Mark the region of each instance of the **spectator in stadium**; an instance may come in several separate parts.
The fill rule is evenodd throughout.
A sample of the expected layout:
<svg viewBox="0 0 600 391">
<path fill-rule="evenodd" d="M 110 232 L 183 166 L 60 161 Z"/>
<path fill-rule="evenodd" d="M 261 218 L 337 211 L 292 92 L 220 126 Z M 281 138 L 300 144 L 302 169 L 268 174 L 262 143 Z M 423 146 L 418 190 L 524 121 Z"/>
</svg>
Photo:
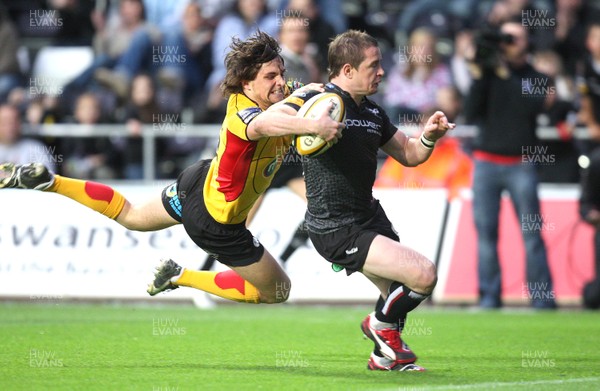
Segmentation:
<svg viewBox="0 0 600 391">
<path fill-rule="evenodd" d="M 231 37 L 237 37 L 244 40 L 258 30 L 266 33 L 275 38 L 278 34 L 279 28 L 275 12 L 269 12 L 266 0 L 237 0 L 232 10 L 220 19 L 216 28 L 212 45 L 212 52 L 213 70 L 207 82 L 208 96 L 206 104 L 208 111 L 206 120 L 211 121 L 216 117 L 221 117 L 225 110 L 223 97 L 219 86 L 226 74 L 226 68 L 223 62 L 223 58 L 228 53 Z"/>
<path fill-rule="evenodd" d="M 472 80 L 469 70 L 469 58 L 473 58 L 475 51 L 475 47 L 473 31 L 469 30 L 464 30 L 457 32 L 454 41 L 454 50 L 449 62 L 449 66 L 453 84 L 460 92 L 461 96 L 467 96 Z"/>
<path fill-rule="evenodd" d="M 463 99 L 457 87 L 450 85 L 449 86 L 440 88 L 436 94 L 436 107 L 445 114 L 449 121 L 456 124 L 464 124 L 464 120 L 462 112 L 463 110 Z"/>
<path fill-rule="evenodd" d="M 408 45 L 400 47 L 397 62 L 391 71 L 383 97 L 384 106 L 393 120 L 400 119 L 399 122 L 406 122 L 406 118 L 435 107 L 436 99 L 436 92 L 440 89 L 451 85 L 451 79 L 449 68 L 442 62 L 436 51 L 436 37 L 428 30 L 424 28 L 418 28 L 411 33 Z"/>
<path fill-rule="evenodd" d="M 90 46 L 93 34 L 93 24 L 90 16 L 95 3 L 84 0 L 48 0 L 49 9 L 56 11 L 56 19 L 59 23 L 53 36 L 55 45 L 60 46 Z"/>
<path fill-rule="evenodd" d="M 319 15 L 321 15 L 326 22 L 334 29 L 334 33 L 337 34 L 344 32 L 348 27 L 348 23 L 346 14 L 344 10 L 343 4 L 343 0 L 316 0 L 315 4 L 318 10 Z"/>
<path fill-rule="evenodd" d="M 565 73 L 573 78 L 577 74 L 579 69 L 586 54 L 585 46 L 586 36 L 586 26 L 588 22 L 594 20 L 594 13 L 583 0 L 556 0 L 555 27 L 550 31 L 554 31 L 554 43 L 553 48 L 561 57 L 564 64 Z"/>
<path fill-rule="evenodd" d="M 581 95 L 581 105 L 579 115 L 580 120 L 587 128 L 591 140 L 585 149 L 589 153 L 592 149 L 597 149 L 600 144 L 600 87 L 600 48 L 600 23 L 594 22 L 588 28 L 586 43 L 586 47 L 589 53 L 585 58 L 583 75 L 578 79 L 578 88 Z"/>
<path fill-rule="evenodd" d="M 492 66 L 474 62 L 471 67 L 474 82 L 465 103 L 466 121 L 479 125 L 479 131 L 474 143 L 473 155 L 475 163 L 473 183 L 473 203 L 478 249 L 480 306 L 484 308 L 498 308 L 502 306 L 501 296 L 502 282 L 498 256 L 498 227 L 501 195 L 504 189 L 509 193 L 520 223 L 531 221 L 538 222 L 533 229 L 522 230 L 526 254 L 526 273 L 528 293 L 534 308 L 549 309 L 556 308 L 552 280 L 547 260 L 546 249 L 541 234 L 543 216 L 540 212 L 540 205 L 537 193 L 538 176 L 536 170 L 536 162 L 540 162 L 544 157 L 536 135 L 536 118 L 543 110 L 547 92 L 542 86 L 548 86 L 548 77 L 535 71 L 528 61 L 528 32 L 520 22 L 508 22 L 501 25 L 500 32 L 513 36 L 513 43 L 500 45 L 501 60 Z"/>
<path fill-rule="evenodd" d="M 153 72 L 155 67 L 153 60 L 153 50 L 156 51 L 161 38 L 160 31 L 157 27 L 145 21 L 145 8 L 142 0 L 123 0 L 119 7 L 119 24 L 114 28 L 110 29 L 106 28 L 102 29 L 104 22 L 98 23 L 100 30 L 95 39 L 96 51 L 102 54 L 97 58 L 91 68 L 84 72 L 87 78 L 91 74 L 97 82 L 109 88 L 121 99 L 126 99 L 133 77 L 141 71 Z"/>
<path fill-rule="evenodd" d="M 581 109 L 579 115 L 582 121 L 587 127 L 591 140 L 587 151 L 590 161 L 589 165 L 582 174 L 582 191 L 580 201 L 580 216 L 595 228 L 594 242 L 595 258 L 595 278 L 585 284 L 583 292 L 584 306 L 594 309 L 600 307 L 600 184 L 600 150 L 598 146 L 600 142 L 600 90 L 597 86 L 600 86 L 600 60 L 600 23 L 596 22 L 589 25 L 585 43 L 589 54 L 585 58 L 583 75 L 578 82 L 581 95 Z"/>
<path fill-rule="evenodd" d="M 337 268 L 345 268 L 348 274 L 360 271 L 382 292 L 373 312 L 366 317 L 361 325 L 364 334 L 376 344 L 368 362 L 368 369 L 375 370 L 423 371 L 422 367 L 415 365 L 417 357 L 401 339 L 401 334 L 407 315 L 431 294 L 437 279 L 435 265 L 421 254 L 402 244 L 380 205 L 371 195 L 377 167 L 377 152 L 380 148 L 405 166 L 415 166 L 426 161 L 432 153 L 437 140 L 454 127 L 441 112 L 437 112 L 428 119 L 419 138 L 410 138 L 393 125 L 383 110 L 367 97 L 376 93 L 384 73 L 381 63 L 381 55 L 377 40 L 365 33 L 352 30 L 337 36 L 331 43 L 329 49 L 329 81 L 325 90 L 339 95 L 344 101 L 347 128 L 338 143 L 317 157 L 305 159 L 303 163 L 307 191 L 308 209 L 305 217 L 310 238 L 317 251 Z M 294 94 L 278 109 L 294 115 L 304 102 L 316 93 Z"/>
<path fill-rule="evenodd" d="M 336 36 L 336 31 L 332 25 L 323 17 L 322 10 L 314 0 L 290 0 L 284 14 L 298 16 L 308 21 L 309 29 L 309 43 L 308 52 L 312 54 L 316 60 L 321 74 L 326 74 L 327 70 L 327 58 L 328 44 Z M 335 6 L 335 4 L 329 4 L 328 7 L 330 8 Z"/>
<path fill-rule="evenodd" d="M 154 80 L 148 74 L 140 73 L 133 78 L 131 93 L 125 107 L 123 120 L 129 133 L 127 138 L 120 139 L 118 143 L 123 167 L 123 175 L 125 179 L 144 179 L 143 160 L 143 148 L 142 129 L 143 125 L 152 125 L 153 129 L 160 133 L 166 133 L 171 137 L 156 137 L 154 141 L 156 156 L 156 175 L 160 178 L 175 178 L 186 167 L 179 164 L 180 160 L 187 161 L 181 154 L 192 154 L 197 156 L 199 152 L 193 148 L 200 148 L 205 145 L 196 138 L 181 140 L 175 132 L 182 127 L 179 114 L 171 112 L 158 101 Z"/>
<path fill-rule="evenodd" d="M 0 161 L 5 162 L 10 162 L 16 164 L 25 164 L 32 161 L 38 161 L 46 165 L 51 169 L 55 170 L 55 163 L 59 162 L 59 157 L 55 150 L 53 150 L 38 140 L 23 137 L 21 131 L 21 121 L 20 114 L 17 108 L 8 104 L 4 104 L 0 106 Z"/>
<path fill-rule="evenodd" d="M 588 308 L 600 308 L 600 149 L 596 149 L 590 156 L 590 163 L 582 175 L 579 209 L 580 215 L 583 220 L 593 226 L 595 230 L 594 237 L 594 259 L 595 269 L 594 277 L 591 281 L 587 282 L 583 291 L 584 306 Z"/>
<path fill-rule="evenodd" d="M 167 1 L 161 0 L 143 0 L 146 11 L 146 20 L 153 25 L 158 27 L 161 30 L 162 34 L 167 34 L 179 28 L 188 6 L 193 3 L 198 3 L 198 0 L 171 0 Z M 205 4 L 205 0 L 201 2 Z"/>
<path fill-rule="evenodd" d="M 202 17 L 202 8 L 195 2 L 191 2 L 186 7 L 180 26 L 165 34 L 162 45 L 167 48 L 174 48 L 169 52 L 175 54 L 170 57 L 166 57 L 164 61 L 160 63 L 160 68 L 158 72 L 158 78 L 161 85 L 179 94 L 178 99 L 187 101 L 203 90 L 207 79 L 212 69 L 211 46 L 214 30 L 210 22 Z"/>
<path fill-rule="evenodd" d="M 24 108 L 25 112 L 25 122 L 29 125 L 49 124 L 60 123 L 66 118 L 59 106 L 59 96 L 55 96 L 42 93 L 43 94 L 28 94 L 27 98 L 24 99 L 19 106 Z"/>
<path fill-rule="evenodd" d="M 93 41 L 95 57 L 91 65 L 65 87 L 65 94 L 70 98 L 83 92 L 91 87 L 90 83 L 96 78 L 101 84 L 106 85 L 113 90 L 123 99 L 127 96 L 130 79 L 148 62 L 150 47 L 152 40 L 158 38 L 158 30 L 153 26 L 145 21 L 145 10 L 143 0 L 124 0 L 119 3 L 118 14 L 113 18 L 107 18 L 102 12 L 96 12 L 93 19 L 96 30 Z"/>
<path fill-rule="evenodd" d="M 125 108 L 125 121 L 129 136 L 121 146 L 123 159 L 123 173 L 125 179 L 143 179 L 143 151 L 142 126 L 145 124 L 151 124 L 160 122 L 162 112 L 157 103 L 156 98 L 154 82 L 150 76 L 146 74 L 139 74 L 134 77 L 132 83 L 130 96 Z M 157 138 L 156 143 L 162 143 L 165 139 Z"/>
<path fill-rule="evenodd" d="M 538 170 L 540 182 L 563 183 L 579 183 L 579 169 L 578 160 L 580 153 L 573 137 L 577 118 L 576 110 L 574 102 L 575 98 L 575 85 L 573 79 L 565 74 L 561 59 L 554 51 L 540 51 L 533 54 L 532 63 L 535 70 L 548 76 L 549 82 L 548 93 L 543 112 L 537 118 L 538 125 L 556 127 L 558 134 L 558 139 L 541 140 L 540 145 L 546 148 L 548 154 L 554 157 L 552 164 L 539 165 Z"/>
<path fill-rule="evenodd" d="M 507 22 L 512 21 L 519 23 L 527 29 L 529 33 L 528 46 L 533 50 L 543 50 L 550 49 L 554 43 L 554 33 L 553 35 L 555 21 L 553 17 L 552 9 L 544 8 L 533 0 L 498 0 L 493 3 L 491 10 L 487 16 L 486 21 L 491 29 L 496 29 Z"/>
<path fill-rule="evenodd" d="M 107 137 L 66 137 L 60 144 L 60 150 L 64 152 L 65 157 L 61 172 L 65 175 L 77 178 L 94 179 L 117 179 L 120 175 L 120 161 L 116 145 Z M 92 93 L 83 93 L 77 99 L 72 122 L 76 124 L 85 125 L 91 128 L 95 125 L 106 122 L 102 115 L 101 105 L 97 97 Z"/>
<path fill-rule="evenodd" d="M 308 51 L 309 37 L 309 21 L 305 18 L 299 16 L 291 15 L 282 18 L 279 34 L 279 41 L 282 49 L 281 54 L 286 66 L 286 75 L 292 80 L 305 84 L 312 82 L 322 81 L 318 66 L 313 55 Z"/>
<path fill-rule="evenodd" d="M 21 73 L 18 60 L 17 53 L 19 46 L 19 40 L 17 30 L 0 5 L 0 104 L 6 103 L 10 92 L 21 84 Z"/>
<path fill-rule="evenodd" d="M 233 269 L 226 272 L 197 271 L 183 268 L 170 259 L 162 261 L 147 292 L 152 295 L 181 286 L 193 287 L 231 300 L 252 303 L 272 303 L 285 301 L 289 296 L 290 280 L 274 258 L 246 228 L 244 224 L 249 210 L 258 197 L 267 189 L 281 161 L 282 154 L 290 144 L 292 134 L 316 134 L 328 141 L 335 142 L 341 135 L 342 124 L 332 120 L 326 109 L 317 119 L 304 119 L 280 114 L 267 109 L 284 98 L 284 66 L 279 54 L 280 49 L 275 39 L 264 33 L 260 32 L 244 41 L 234 38 L 226 60 L 227 76 L 223 83 L 223 90 L 229 97 L 228 112 L 224 120 L 217 155 L 214 159 L 201 161 L 186 169 L 173 184 L 166 187 L 161 194 L 142 204 L 132 204 L 119 192 L 103 184 L 64 177 L 53 174 L 40 164 L 17 165 L 7 164 L 0 165 L 0 188 L 26 188 L 58 193 L 74 200 L 114 220 L 128 229 L 143 231 L 155 231 L 182 223 L 195 243 L 208 252 L 216 255 L 219 261 Z M 323 86 L 314 84 L 305 87 L 320 90 Z"/>
</svg>

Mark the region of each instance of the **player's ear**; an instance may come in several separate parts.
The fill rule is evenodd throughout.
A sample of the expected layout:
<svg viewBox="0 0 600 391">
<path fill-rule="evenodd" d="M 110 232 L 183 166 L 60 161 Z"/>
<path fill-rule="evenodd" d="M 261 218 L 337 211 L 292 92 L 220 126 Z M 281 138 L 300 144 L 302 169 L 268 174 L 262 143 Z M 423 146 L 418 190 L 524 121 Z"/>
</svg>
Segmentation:
<svg viewBox="0 0 600 391">
<path fill-rule="evenodd" d="M 342 70 L 341 71 L 344 76 L 350 79 L 353 79 L 354 69 L 350 64 L 347 63 L 342 66 Z"/>
<path fill-rule="evenodd" d="M 242 90 L 245 91 L 251 91 L 251 82 L 249 81 L 245 81 L 245 80 L 241 82 L 242 88 Z"/>
</svg>

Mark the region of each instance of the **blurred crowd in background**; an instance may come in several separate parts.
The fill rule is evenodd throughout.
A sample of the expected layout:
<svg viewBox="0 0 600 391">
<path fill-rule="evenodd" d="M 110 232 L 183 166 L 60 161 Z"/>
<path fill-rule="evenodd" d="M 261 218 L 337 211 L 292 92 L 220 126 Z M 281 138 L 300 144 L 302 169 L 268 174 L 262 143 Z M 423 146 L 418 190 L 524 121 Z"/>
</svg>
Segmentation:
<svg viewBox="0 0 600 391">
<path fill-rule="evenodd" d="M 372 98 L 386 109 L 392 122 L 409 131 L 439 108 L 457 125 L 465 125 L 462 104 L 472 82 L 467 66 L 482 31 L 491 31 L 506 20 L 520 20 L 529 29 L 531 64 L 551 79 L 552 100 L 538 119 L 538 125 L 557 127 L 559 139 L 542 141 L 553 158 L 552 164 L 539 165 L 542 182 L 578 183 L 580 169 L 577 158 L 593 150 L 600 139 L 600 108 L 582 104 L 582 95 L 600 95 L 600 85 L 589 85 L 589 72 L 600 74 L 600 1 L 566 0 L 168 0 L 2 0 L 0 8 L 0 160 L 26 160 L 32 156 L 31 150 L 49 152 L 49 161 L 57 173 L 87 179 L 142 179 L 142 125 L 179 122 L 180 127 L 172 127 L 174 136 L 157 139 L 157 177 L 170 179 L 205 152 L 206 142 L 201 139 L 176 137 L 176 131 L 185 125 L 221 123 L 226 103 L 218 87 L 225 73 L 223 60 L 232 36 L 246 38 L 259 29 L 279 38 L 288 70 L 286 76 L 304 82 L 326 82 L 327 44 L 333 36 L 348 29 L 366 30 L 380 42 L 386 74 L 380 93 Z M 43 124 L 115 124 L 123 126 L 123 137 L 62 137 L 22 136 L 20 129 L 33 129 Z M 460 174 L 459 186 L 469 181 L 469 142 L 448 138 L 447 162 L 455 162 Z M 79 63 L 85 64 L 66 82 L 52 76 Z M 586 141 L 572 136 L 576 125 L 590 128 L 590 138 Z M 393 186 L 394 181 L 381 177 L 377 184 Z"/>
</svg>

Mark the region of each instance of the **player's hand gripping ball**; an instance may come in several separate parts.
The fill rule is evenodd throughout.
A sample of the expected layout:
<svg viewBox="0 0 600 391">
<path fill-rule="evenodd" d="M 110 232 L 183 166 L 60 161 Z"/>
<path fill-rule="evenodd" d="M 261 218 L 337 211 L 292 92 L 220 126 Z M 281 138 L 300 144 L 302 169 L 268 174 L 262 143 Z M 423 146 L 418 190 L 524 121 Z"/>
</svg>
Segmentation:
<svg viewBox="0 0 600 391">
<path fill-rule="evenodd" d="M 324 92 L 314 96 L 304 103 L 298 112 L 296 116 L 312 119 L 318 118 L 329 104 L 332 103 L 332 107 L 329 114 L 332 119 L 338 122 L 344 122 L 345 118 L 345 110 L 344 103 L 341 97 L 334 93 Z M 320 155 L 332 146 L 334 142 L 327 142 L 318 135 L 308 134 L 303 134 L 294 136 L 293 144 L 300 155 L 312 157 Z"/>
</svg>

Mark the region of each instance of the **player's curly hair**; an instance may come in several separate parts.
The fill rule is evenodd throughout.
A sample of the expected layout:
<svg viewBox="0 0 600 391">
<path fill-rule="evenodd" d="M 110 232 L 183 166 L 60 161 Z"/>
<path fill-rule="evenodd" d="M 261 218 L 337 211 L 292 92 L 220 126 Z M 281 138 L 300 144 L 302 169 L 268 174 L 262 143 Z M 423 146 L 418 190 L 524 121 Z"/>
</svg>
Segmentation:
<svg viewBox="0 0 600 391">
<path fill-rule="evenodd" d="M 234 37 L 230 46 L 231 50 L 226 56 L 225 60 L 225 64 L 227 72 L 225 78 L 220 86 L 222 91 L 225 96 L 243 92 L 242 83 L 245 81 L 250 81 L 255 79 L 262 65 L 269 62 L 278 57 L 280 58 L 283 64 L 283 59 L 280 55 L 281 48 L 275 39 L 262 31 L 259 31 L 245 41 Z"/>
<path fill-rule="evenodd" d="M 370 47 L 378 47 L 378 41 L 368 34 L 357 30 L 349 30 L 335 37 L 333 41 L 329 43 L 328 56 L 328 76 L 330 81 L 334 77 L 338 76 L 344 64 L 350 64 L 353 68 L 358 69 L 359 65 L 365 58 L 364 50 Z"/>
</svg>

